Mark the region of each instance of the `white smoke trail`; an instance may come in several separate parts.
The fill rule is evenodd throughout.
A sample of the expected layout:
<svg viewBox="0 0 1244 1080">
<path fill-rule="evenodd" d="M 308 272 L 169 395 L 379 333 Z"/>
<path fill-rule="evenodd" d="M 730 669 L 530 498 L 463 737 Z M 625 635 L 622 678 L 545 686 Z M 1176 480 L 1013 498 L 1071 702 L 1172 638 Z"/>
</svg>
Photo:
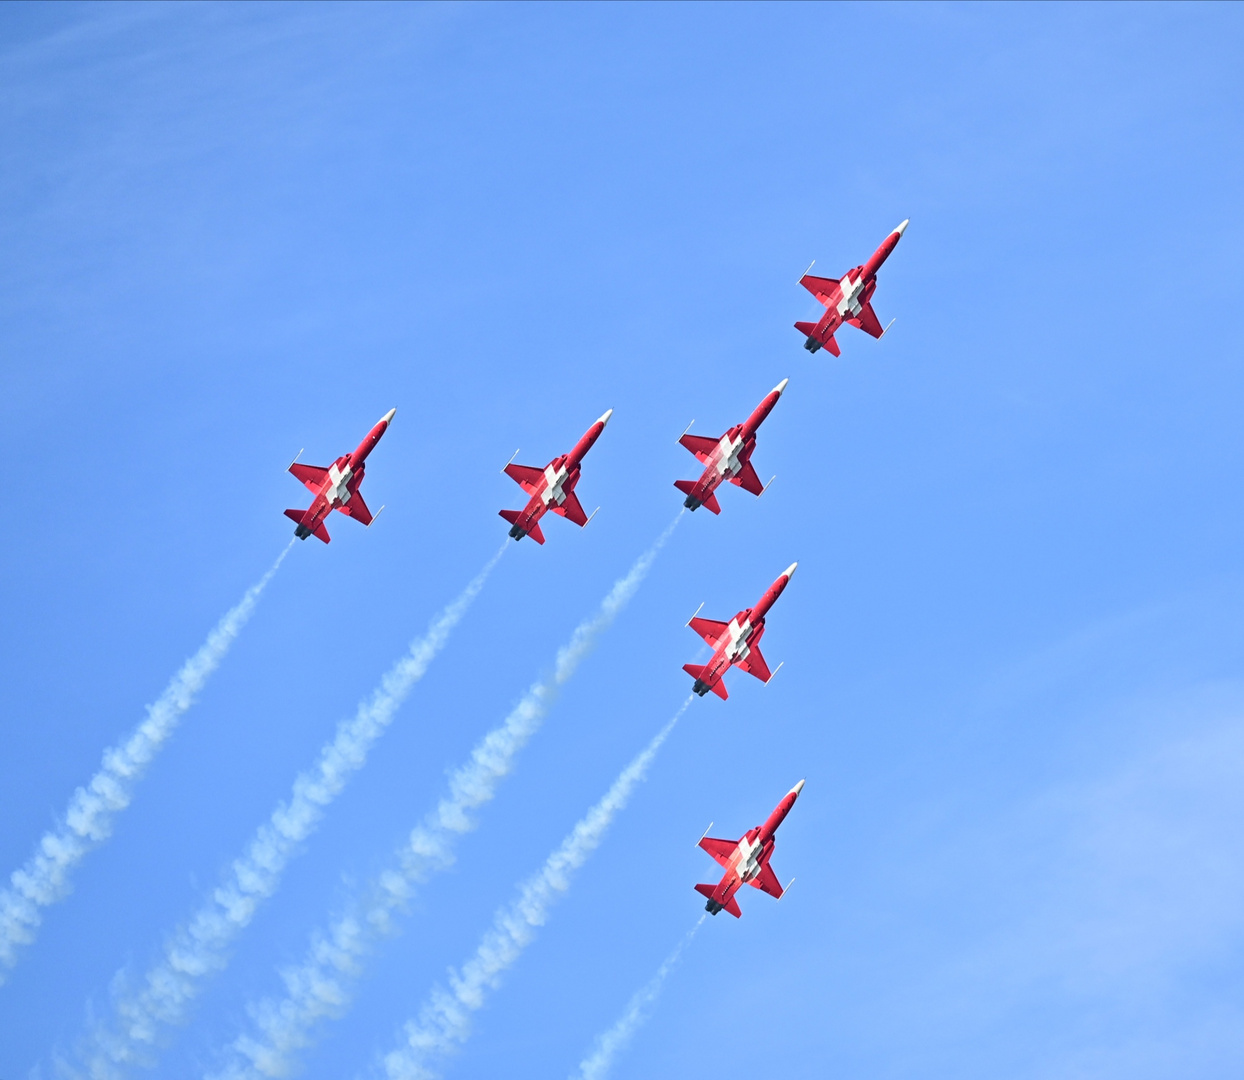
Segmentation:
<svg viewBox="0 0 1244 1080">
<path fill-rule="evenodd" d="M 499 987 L 502 976 L 517 960 L 545 920 L 554 901 L 570 887 L 572 875 L 598 847 L 613 819 L 625 806 L 636 784 L 643 779 L 654 757 L 693 699 L 693 695 L 617 778 L 603 798 L 589 810 L 537 874 L 521 886 L 517 899 L 497 912 L 492 928 L 485 934 L 474 955 L 459 972 L 449 972 L 450 989 L 435 988 L 416 1021 L 405 1024 L 402 1046 L 384 1057 L 384 1068 L 389 1080 L 425 1080 L 436 1075 L 429 1063 L 463 1044 L 470 1034 L 471 1015 L 484 1006 L 489 992 Z"/>
<path fill-rule="evenodd" d="M 708 917 L 705 912 L 661 965 L 651 980 L 633 995 L 622 1015 L 608 1030 L 598 1037 L 592 1054 L 580 1062 L 578 1074 L 572 1080 L 605 1080 L 618 1054 L 626 1048 L 638 1027 L 647 1020 L 651 1009 L 659 997 L 666 979 L 681 958 L 681 954 Z"/>
<path fill-rule="evenodd" d="M 350 778 L 365 764 L 370 749 L 387 729 L 397 711 L 460 622 L 509 544 L 500 548 L 468 586 L 430 624 L 386 674 L 370 698 L 360 703 L 354 718 L 340 722 L 334 738 L 321 749 L 316 765 L 296 777 L 289 800 L 278 805 L 228 871 L 225 881 L 165 946 L 163 958 L 147 972 L 137 992 L 119 994 L 115 1000 L 116 1022 L 114 1029 L 96 1028 L 86 1054 L 88 1075 L 98 1078 L 120 1076 L 128 1066 L 149 1060 L 161 1028 L 182 1021 L 206 977 L 226 966 L 229 946 L 253 918 L 260 904 L 274 893 L 288 864 Z"/>
<path fill-rule="evenodd" d="M 451 775 L 448 796 L 415 828 L 399 852 L 395 865 L 378 878 L 367 897 L 354 903 L 325 930 L 315 932 L 304 960 L 281 973 L 286 996 L 259 1002 L 248 1009 L 259 1034 L 239 1036 L 231 1045 L 231 1059 L 211 1080 L 246 1080 L 287 1075 L 294 1069 L 296 1054 L 310 1044 L 315 1025 L 344 1014 L 349 1006 L 353 982 L 360 975 L 363 957 L 381 936 L 392 931 L 394 917 L 405 907 L 417 884 L 452 864 L 456 839 L 476 826 L 473 812 L 492 799 L 501 780 L 512 770 L 516 757 L 539 728 L 557 694 L 638 589 L 659 552 L 682 517 L 682 511 L 653 544 L 614 585 L 595 613 L 575 628 L 568 643 L 559 650 L 552 674 L 534 684 L 500 725 L 476 744 L 468 761 Z"/>
<path fill-rule="evenodd" d="M 32 857 L 10 876 L 10 886 L 0 893 L 0 985 L 16 962 L 19 947 L 33 943 L 41 922 L 41 909 L 63 898 L 70 890 L 70 874 L 83 857 L 110 836 L 114 817 L 129 805 L 138 781 L 220 663 L 251 616 L 262 593 L 293 545 L 292 540 L 269 570 L 217 624 L 198 651 L 186 661 L 154 704 L 147 707 L 147 718 L 120 744 L 105 750 L 101 767 L 85 787 L 78 788 L 69 802 L 63 822 L 42 836 Z"/>
</svg>

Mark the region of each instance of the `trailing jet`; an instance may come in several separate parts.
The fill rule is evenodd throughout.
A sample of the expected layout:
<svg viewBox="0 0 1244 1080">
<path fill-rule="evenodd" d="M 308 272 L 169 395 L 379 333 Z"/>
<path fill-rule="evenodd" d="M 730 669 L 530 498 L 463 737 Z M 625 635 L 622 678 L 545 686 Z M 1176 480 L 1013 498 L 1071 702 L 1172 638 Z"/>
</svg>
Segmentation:
<svg viewBox="0 0 1244 1080">
<path fill-rule="evenodd" d="M 715 490 L 724 481 L 728 481 L 757 496 L 761 495 L 767 486 L 761 484 L 751 462 L 751 456 L 756 444 L 756 431 L 769 414 L 790 380 L 784 378 L 762 401 L 743 424 L 734 426 L 719 438 L 715 439 L 684 433 L 679 442 L 707 466 L 698 481 L 680 480 L 673 485 L 686 495 L 684 506 L 693 511 L 703 504 L 714 514 L 721 513 Z"/>
<path fill-rule="evenodd" d="M 588 430 L 568 454 L 556 457 L 543 469 L 508 463 L 504 470 L 532 498 L 522 511 L 502 510 L 498 513 L 512 525 L 508 535 L 518 541 L 528 534 L 541 546 L 546 540 L 538 523 L 545 513 L 551 511 L 582 527 L 589 522 L 574 491 L 580 476 L 580 466 L 582 459 L 598 438 L 611 417 L 613 410 L 609 408 Z"/>
<path fill-rule="evenodd" d="M 308 510 L 286 509 L 283 513 L 296 523 L 295 535 L 301 540 L 313 535 L 325 543 L 330 543 L 330 536 L 323 522 L 334 508 L 367 526 L 374 520 L 359 491 L 365 473 L 365 460 L 384 434 L 397 411 L 392 408 L 371 430 L 353 453 L 340 457 L 327 468 L 293 462 L 288 470 L 316 496 Z"/>
<path fill-rule="evenodd" d="M 794 327 L 806 336 L 805 348 L 815 354 L 823 345 L 835 356 L 841 356 L 834 334 L 844 323 L 848 323 L 879 339 L 884 332 L 870 302 L 876 287 L 876 272 L 894 249 L 909 223 L 905 219 L 886 239 L 865 264 L 847 272 L 840 280 L 816 277 L 805 273 L 799 281 L 827 309 L 818 323 L 796 322 Z"/>
<path fill-rule="evenodd" d="M 805 782 L 801 779 L 781 801 L 763 825 L 749 830 L 738 842 L 708 837 L 706 832 L 698 844 L 727 870 L 718 884 L 697 884 L 694 889 L 707 898 L 706 909 L 712 916 L 724 909 L 737 918 L 742 916 L 735 894 L 742 884 L 749 884 L 780 900 L 785 891 L 769 863 L 775 844 L 775 833 L 799 796 Z"/>
<path fill-rule="evenodd" d="M 694 692 L 704 697 L 710 690 L 725 700 L 728 696 L 722 677 L 729 668 L 735 666 L 767 683 L 772 675 L 758 647 L 765 628 L 765 617 L 792 577 L 798 563 L 792 563 L 766 591 L 754 607 L 741 611 L 728 623 L 694 617 L 687 624 L 715 650 L 707 665 L 686 664 L 683 669 L 694 678 Z"/>
</svg>

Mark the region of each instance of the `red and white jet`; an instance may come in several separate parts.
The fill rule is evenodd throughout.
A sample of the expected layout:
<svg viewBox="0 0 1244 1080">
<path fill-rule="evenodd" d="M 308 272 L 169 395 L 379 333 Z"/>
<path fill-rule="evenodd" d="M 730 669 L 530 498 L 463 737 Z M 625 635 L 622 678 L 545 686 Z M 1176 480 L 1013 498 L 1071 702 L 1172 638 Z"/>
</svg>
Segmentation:
<svg viewBox="0 0 1244 1080">
<path fill-rule="evenodd" d="M 368 527 L 374 519 L 358 490 L 364 477 L 366 459 L 385 432 L 397 410 L 392 408 L 371 430 L 353 453 L 340 457 L 327 468 L 293 462 L 288 470 L 316 496 L 308 510 L 286 509 L 283 513 L 297 524 L 295 534 L 300 540 L 313 534 L 326 544 L 331 539 L 323 522 L 334 508 Z"/>
<path fill-rule="evenodd" d="M 543 469 L 508 463 L 504 470 L 532 498 L 522 511 L 502 510 L 498 513 L 512 525 L 508 535 L 518 541 L 528 534 L 541 546 L 546 540 L 538 523 L 545 513 L 551 511 L 582 527 L 589 522 L 575 492 L 581 469 L 581 461 L 603 431 L 613 412 L 610 408 L 587 431 L 568 454 L 556 457 Z"/>
<path fill-rule="evenodd" d="M 735 894 L 742 884 L 749 884 L 780 900 L 785 891 L 769 863 L 775 844 L 775 832 L 794 804 L 805 783 L 802 779 L 781 801 L 762 826 L 750 830 L 738 841 L 711 838 L 705 835 L 698 844 L 727 870 L 718 884 L 697 884 L 694 889 L 707 898 L 706 909 L 712 916 L 724 909 L 737 918 L 742 915 Z"/>
<path fill-rule="evenodd" d="M 684 433 L 679 442 L 707 466 L 698 481 L 680 480 L 673 485 L 686 495 L 684 506 L 693 511 L 703 504 L 714 514 L 720 514 L 720 505 L 714 492 L 722 482 L 728 481 L 757 496 L 761 495 L 768 485 L 762 485 L 751 463 L 751 456 L 756 444 L 756 431 L 772 410 L 789 382 L 784 378 L 762 401 L 743 424 L 736 425 L 716 439 Z"/>
<path fill-rule="evenodd" d="M 724 700 L 728 695 L 722 678 L 729 667 L 735 666 L 767 683 L 772 675 L 758 647 L 764 632 L 766 615 L 793 575 L 798 563 L 792 563 L 766 591 L 754 607 L 741 611 L 728 623 L 694 617 L 687 624 L 716 651 L 706 665 L 685 664 L 683 669 L 695 679 L 693 690 L 702 697 L 711 690 Z"/>
<path fill-rule="evenodd" d="M 876 272 L 894 249 L 909 223 L 905 219 L 886 239 L 865 264 L 847 272 L 841 280 L 816 277 L 805 272 L 799 283 L 809 290 L 827 310 L 818 323 L 796 322 L 794 327 L 806 336 L 805 348 L 814 353 L 824 346 L 835 356 L 841 356 L 834 334 L 844 323 L 848 323 L 879 339 L 884 332 L 870 302 L 876 287 Z"/>
</svg>

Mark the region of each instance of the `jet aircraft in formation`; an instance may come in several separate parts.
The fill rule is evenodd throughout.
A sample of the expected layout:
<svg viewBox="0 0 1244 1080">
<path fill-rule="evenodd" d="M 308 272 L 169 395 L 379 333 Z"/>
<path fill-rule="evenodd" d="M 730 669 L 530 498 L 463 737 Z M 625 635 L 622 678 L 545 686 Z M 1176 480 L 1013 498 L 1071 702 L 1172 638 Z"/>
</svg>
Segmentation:
<svg viewBox="0 0 1244 1080">
<path fill-rule="evenodd" d="M 743 424 L 733 426 L 722 436 L 715 439 L 684 433 L 679 442 L 707 466 L 698 481 L 680 480 L 673 485 L 686 495 L 684 506 L 693 511 L 702 505 L 715 514 L 720 514 L 720 505 L 714 492 L 722 482 L 728 481 L 757 496 L 761 495 L 767 485 L 762 485 L 751 462 L 751 457 L 756 444 L 756 432 L 776 404 L 790 380 L 784 378 L 762 401 Z"/>
<path fill-rule="evenodd" d="M 749 884 L 779 900 L 785 892 L 769 862 L 775 845 L 775 833 L 793 806 L 806 781 L 800 780 L 780 802 L 763 825 L 750 829 L 740 840 L 732 841 L 708 837 L 706 832 L 698 844 L 726 870 L 718 885 L 697 884 L 694 889 L 707 898 L 705 909 L 713 916 L 724 909 L 737 918 L 742 916 L 735 894 L 743 883 Z"/>
<path fill-rule="evenodd" d="M 684 664 L 684 670 L 694 678 L 694 693 L 704 697 L 710 690 L 725 700 L 728 696 L 723 679 L 726 671 L 735 666 L 767 683 L 772 675 L 759 649 L 759 644 L 765 630 L 765 616 L 785 588 L 798 565 L 793 562 L 765 592 L 755 606 L 741 611 L 728 623 L 694 617 L 687 624 L 715 650 L 706 665 Z"/>
<path fill-rule="evenodd" d="M 865 264 L 847 272 L 841 279 L 821 278 L 805 273 L 799 281 L 827 310 L 817 323 L 796 322 L 794 327 L 806 336 L 805 348 L 814 353 L 824 346 L 836 357 L 842 354 L 834 336 L 843 323 L 848 323 L 879 339 L 884 332 L 870 302 L 876 288 L 876 272 L 894 249 L 909 223 L 905 219 L 885 240 Z"/>
<path fill-rule="evenodd" d="M 296 523 L 295 535 L 302 540 L 313 534 L 326 544 L 331 541 L 323 520 L 335 509 L 367 526 L 373 521 L 373 516 L 364 501 L 359 489 L 364 477 L 366 459 L 384 434 L 397 411 L 392 408 L 371 430 L 366 437 L 351 454 L 340 457 L 327 468 L 293 462 L 288 469 L 315 497 L 307 510 L 287 509 L 283 513 Z"/>
<path fill-rule="evenodd" d="M 751 462 L 759 428 L 784 392 L 789 380 L 783 379 L 743 422 L 716 439 L 684 433 L 679 442 L 706 466 L 699 479 L 675 481 L 690 511 L 704 505 L 715 515 L 721 512 L 715 490 L 727 481 L 758 496 L 765 490 Z M 792 563 L 752 607 L 744 610 L 726 623 L 694 617 L 687 624 L 715 650 L 707 665 L 686 664 L 683 669 L 694 678 L 694 692 L 702 697 L 711 691 L 726 700 L 725 674 L 733 665 L 767 683 L 773 677 L 759 648 L 768 612 L 793 575 L 798 563 Z M 499 514 L 511 525 L 509 536 L 518 541 L 529 534 L 541 546 L 545 540 L 539 521 L 550 510 L 582 527 L 589 522 L 576 493 L 583 460 L 613 415 L 610 408 L 588 430 L 568 454 L 557 456 L 542 469 L 508 463 L 504 470 L 531 497 L 523 511 L 503 510 Z M 893 251 L 909 223 L 905 219 L 866 262 L 837 280 L 804 274 L 800 281 L 827 309 L 819 321 L 794 323 L 805 336 L 805 348 L 814 353 L 824 346 L 837 357 L 841 353 L 834 334 L 846 322 L 879 339 L 885 333 L 870 303 L 877 285 L 876 272 Z M 331 540 L 323 522 L 334 509 L 369 526 L 373 518 L 360 492 L 367 458 L 387 429 L 397 411 L 393 408 L 376 424 L 356 450 L 324 468 L 294 462 L 288 470 L 315 495 L 307 510 L 286 509 L 301 540 L 313 534 L 326 544 Z M 765 822 L 736 842 L 702 836 L 699 845 L 727 870 L 718 885 L 698 884 L 695 889 L 707 898 L 706 910 L 715 915 L 724 908 L 736 917 L 742 916 L 735 894 L 745 882 L 779 899 L 785 892 L 769 864 L 777 831 L 805 784 L 802 779 L 783 799 Z"/>
<path fill-rule="evenodd" d="M 502 510 L 498 513 L 512 525 L 508 535 L 518 541 L 528 534 L 540 545 L 546 543 L 539 522 L 546 512 L 551 511 L 582 527 L 590 520 L 584 512 L 575 491 L 581 473 L 581 461 L 603 431 L 613 412 L 610 408 L 585 433 L 568 454 L 556 457 L 543 469 L 508 463 L 504 470 L 531 498 L 523 511 Z"/>
</svg>

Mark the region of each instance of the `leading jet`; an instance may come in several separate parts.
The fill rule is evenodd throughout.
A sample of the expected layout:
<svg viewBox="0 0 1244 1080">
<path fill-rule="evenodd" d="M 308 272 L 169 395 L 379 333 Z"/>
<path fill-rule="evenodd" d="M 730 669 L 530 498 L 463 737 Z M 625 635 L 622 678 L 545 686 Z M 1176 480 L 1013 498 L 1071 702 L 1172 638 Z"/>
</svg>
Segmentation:
<svg viewBox="0 0 1244 1080">
<path fill-rule="evenodd" d="M 580 477 L 582 459 L 600 436 L 614 411 L 610 408 L 587 431 L 568 454 L 556 457 L 543 469 L 508 463 L 504 470 L 531 498 L 523 511 L 502 510 L 498 513 L 512 525 L 508 535 L 518 541 L 528 534 L 540 545 L 546 542 L 538 521 L 550 511 L 582 527 L 589 522 L 574 490 Z"/>
<path fill-rule="evenodd" d="M 734 426 L 718 439 L 684 433 L 678 442 L 705 464 L 706 468 L 698 481 L 680 480 L 673 485 L 686 495 L 684 506 L 693 511 L 702 505 L 715 515 L 721 512 L 715 492 L 721 483 L 728 481 L 757 496 L 761 495 L 767 485 L 762 485 L 750 460 L 756 444 L 756 431 L 773 409 L 788 383 L 789 379 L 783 379 L 762 401 L 744 423 Z"/>
<path fill-rule="evenodd" d="M 846 322 L 879 339 L 885 333 L 870 303 L 877 284 L 876 273 L 894 249 L 909 223 L 905 219 L 887 237 L 865 264 L 847 272 L 841 279 L 821 278 L 805 273 L 799 281 L 827 310 L 818 322 L 796 322 L 794 327 L 806 336 L 805 348 L 813 354 L 823 346 L 835 356 L 842 355 L 834 334 Z"/>
<path fill-rule="evenodd" d="M 313 535 L 326 544 L 331 540 L 323 521 L 335 509 L 367 526 L 373 521 L 373 516 L 364 501 L 359 489 L 364 477 L 366 459 L 384 434 L 397 410 L 392 408 L 371 430 L 366 437 L 352 453 L 339 458 L 326 468 L 293 462 L 288 470 L 316 496 L 308 510 L 286 509 L 283 514 L 296 523 L 295 535 L 301 540 Z"/>
<path fill-rule="evenodd" d="M 712 856 L 726 871 L 718 884 L 697 884 L 694 889 L 707 898 L 706 909 L 712 916 L 724 909 L 737 918 L 742 916 L 735 894 L 744 882 L 780 900 L 785 891 L 769 863 L 775 844 L 775 833 L 802 791 L 805 781 L 801 780 L 791 789 L 761 826 L 751 829 L 737 842 L 703 836 L 698 845 Z"/>
<path fill-rule="evenodd" d="M 722 699 L 729 698 L 722 677 L 733 665 L 767 683 L 772 675 L 758 647 L 765 628 L 765 617 L 792 577 L 798 563 L 792 563 L 766 591 L 754 607 L 741 611 L 728 623 L 694 617 L 687 624 L 715 650 L 706 665 L 685 664 L 683 669 L 694 678 L 694 693 L 704 696 L 711 690 Z"/>
</svg>

